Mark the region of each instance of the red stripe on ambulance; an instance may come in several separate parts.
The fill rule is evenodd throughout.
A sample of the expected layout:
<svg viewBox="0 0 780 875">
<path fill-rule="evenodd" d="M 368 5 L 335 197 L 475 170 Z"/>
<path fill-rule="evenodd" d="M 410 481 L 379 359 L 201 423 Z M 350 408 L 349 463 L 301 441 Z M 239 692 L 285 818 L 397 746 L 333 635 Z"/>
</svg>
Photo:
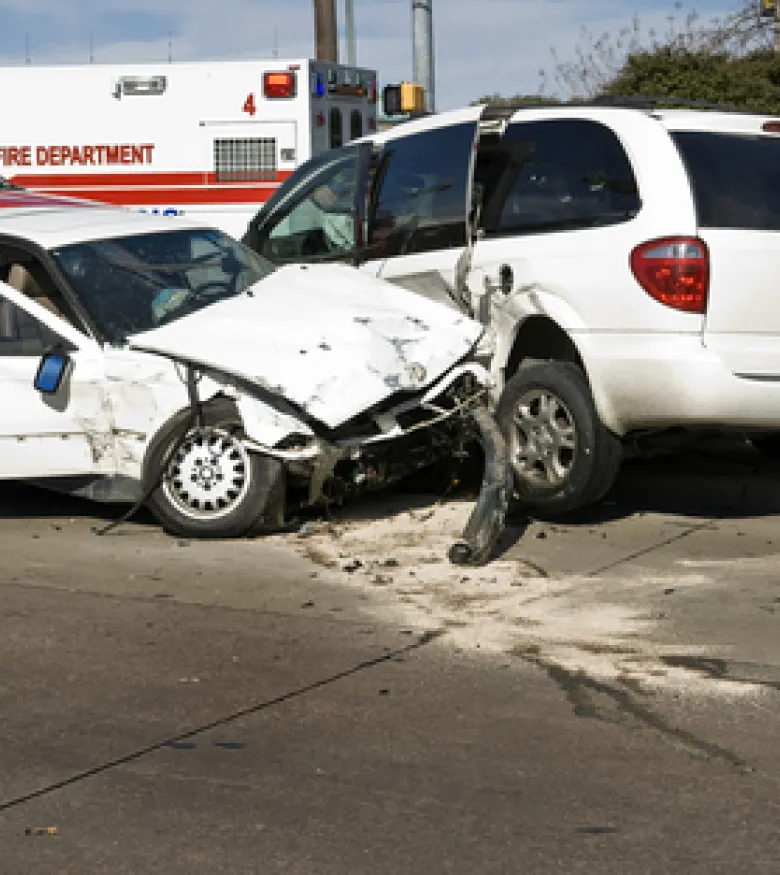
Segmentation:
<svg viewBox="0 0 780 875">
<path fill-rule="evenodd" d="M 67 191 L 68 197 L 90 200 L 118 206 L 157 206 L 164 204 L 173 206 L 188 205 L 260 204 L 268 201 L 277 187 L 224 188 L 195 187 L 187 188 L 162 188 L 146 189 L 142 188 L 102 189 L 38 189 L 42 194 L 62 196 Z"/>
<path fill-rule="evenodd" d="M 121 173 L 37 174 L 17 174 L 9 179 L 12 183 L 29 188 L 61 189 L 78 188 L 96 188 L 105 189 L 115 187 L 129 188 L 158 186 L 163 187 L 216 185 L 239 186 L 247 186 L 247 180 L 236 180 L 228 182 L 218 179 L 216 173 L 197 171 L 169 172 L 163 171 L 155 172 L 142 171 Z M 251 184 L 258 187 L 267 186 L 274 188 L 289 177 L 293 171 L 277 171 L 273 178 Z"/>
</svg>

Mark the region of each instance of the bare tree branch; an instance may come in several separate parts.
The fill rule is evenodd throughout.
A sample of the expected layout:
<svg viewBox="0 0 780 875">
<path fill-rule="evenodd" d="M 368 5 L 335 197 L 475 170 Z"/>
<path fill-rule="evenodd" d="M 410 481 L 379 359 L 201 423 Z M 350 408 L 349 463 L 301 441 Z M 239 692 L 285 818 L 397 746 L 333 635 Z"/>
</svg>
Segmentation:
<svg viewBox="0 0 780 875">
<path fill-rule="evenodd" d="M 674 3 L 663 32 L 659 33 L 653 28 L 645 28 L 637 15 L 615 34 L 605 32 L 597 35 L 583 27 L 572 60 L 563 61 L 556 50 L 551 50 L 552 70 L 540 71 L 540 94 L 555 95 L 568 99 L 592 97 L 604 90 L 619 74 L 629 56 L 644 52 L 657 52 L 663 49 L 728 55 L 738 57 L 773 45 L 773 21 L 760 18 L 758 0 L 737 0 L 734 11 L 721 18 L 704 20 L 696 10 L 686 8 L 682 0 Z"/>
</svg>

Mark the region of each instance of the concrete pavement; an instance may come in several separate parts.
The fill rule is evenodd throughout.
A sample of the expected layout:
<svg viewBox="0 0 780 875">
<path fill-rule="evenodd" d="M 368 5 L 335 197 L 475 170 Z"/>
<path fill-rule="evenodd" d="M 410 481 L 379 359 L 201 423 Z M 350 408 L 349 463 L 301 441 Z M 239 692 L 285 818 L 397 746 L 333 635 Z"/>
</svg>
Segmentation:
<svg viewBox="0 0 780 875">
<path fill-rule="evenodd" d="M 546 575 L 522 582 L 527 620 L 540 594 L 546 615 L 565 600 L 567 617 L 581 618 L 620 602 L 652 620 L 625 634 L 632 649 L 648 648 L 669 671 L 686 670 L 686 683 L 653 686 L 592 671 L 572 671 L 555 626 L 515 625 L 508 647 L 483 647 L 502 618 L 463 603 L 459 611 L 474 634 L 441 623 L 441 605 L 422 612 L 423 596 L 317 566 L 278 541 L 207 544 L 172 541 L 143 520 L 102 539 L 93 534 L 95 507 L 12 487 L 0 491 L 1 617 L 0 873 L 404 873 L 418 871 L 465 873 L 775 873 L 780 849 L 777 822 L 780 769 L 775 756 L 780 652 L 773 469 L 739 455 L 719 462 L 720 482 L 698 456 L 677 462 L 665 477 L 661 462 L 633 466 L 599 515 L 557 526 L 533 523 L 503 561 L 534 565 Z M 26 835 L 24 830 L 56 825 L 57 835 Z M 735 689 L 707 685 L 728 676 Z"/>
</svg>

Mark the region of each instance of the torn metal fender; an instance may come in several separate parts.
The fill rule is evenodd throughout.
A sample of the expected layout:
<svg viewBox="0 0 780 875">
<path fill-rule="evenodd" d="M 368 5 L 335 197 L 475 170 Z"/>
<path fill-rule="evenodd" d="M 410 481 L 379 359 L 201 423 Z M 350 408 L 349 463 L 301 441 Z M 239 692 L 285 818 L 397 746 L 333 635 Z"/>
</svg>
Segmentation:
<svg viewBox="0 0 780 875">
<path fill-rule="evenodd" d="M 284 400 L 279 400 L 275 407 L 261 399 L 245 392 L 230 389 L 226 387 L 223 391 L 233 400 L 241 418 L 248 441 L 249 449 L 254 443 L 259 451 L 283 460 L 307 459 L 317 456 L 319 452 L 314 431 L 290 411 L 285 410 Z M 288 451 L 273 448 L 282 441 L 294 437 L 300 438 L 300 449 Z"/>
<path fill-rule="evenodd" d="M 485 466 L 480 495 L 463 532 L 462 539 L 453 544 L 448 553 L 450 561 L 454 564 L 464 566 L 480 566 L 488 563 L 505 527 L 506 516 L 513 487 L 513 481 L 506 443 L 496 422 L 484 406 L 479 406 L 471 411 L 472 418 L 478 427 L 485 458 Z"/>
</svg>

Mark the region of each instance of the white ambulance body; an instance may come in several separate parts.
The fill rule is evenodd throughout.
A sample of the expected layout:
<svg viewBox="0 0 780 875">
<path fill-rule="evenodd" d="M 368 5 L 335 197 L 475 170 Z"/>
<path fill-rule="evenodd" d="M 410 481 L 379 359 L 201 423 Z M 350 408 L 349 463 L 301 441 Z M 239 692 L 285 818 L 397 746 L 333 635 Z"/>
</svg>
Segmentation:
<svg viewBox="0 0 780 875">
<path fill-rule="evenodd" d="M 0 102 L 5 120 L 0 138 L 0 176 L 27 189 L 121 205 L 161 214 L 187 215 L 240 237 L 255 214 L 296 167 L 309 158 L 376 130 L 377 88 L 376 71 L 309 60 L 271 60 L 119 65 L 32 66 L 0 68 Z"/>
</svg>

